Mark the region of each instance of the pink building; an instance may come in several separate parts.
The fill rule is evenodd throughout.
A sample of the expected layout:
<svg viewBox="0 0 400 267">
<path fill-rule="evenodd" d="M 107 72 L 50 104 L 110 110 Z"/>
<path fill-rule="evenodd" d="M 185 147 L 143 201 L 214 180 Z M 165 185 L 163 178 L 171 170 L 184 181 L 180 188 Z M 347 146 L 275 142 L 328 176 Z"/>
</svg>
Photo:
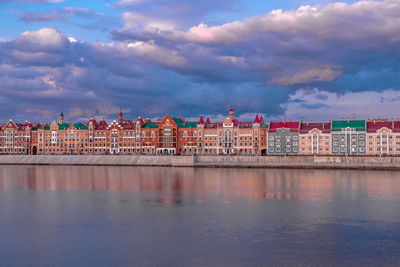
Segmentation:
<svg viewBox="0 0 400 267">
<path fill-rule="evenodd" d="M 371 120 L 367 122 L 367 154 L 374 155 L 400 155 L 400 121 L 376 120 Z"/>
<path fill-rule="evenodd" d="M 302 122 L 300 126 L 300 138 L 299 153 L 301 154 L 318 155 L 316 154 L 326 155 L 331 153 L 331 123 L 329 122 L 316 123 L 312 122 Z"/>
</svg>

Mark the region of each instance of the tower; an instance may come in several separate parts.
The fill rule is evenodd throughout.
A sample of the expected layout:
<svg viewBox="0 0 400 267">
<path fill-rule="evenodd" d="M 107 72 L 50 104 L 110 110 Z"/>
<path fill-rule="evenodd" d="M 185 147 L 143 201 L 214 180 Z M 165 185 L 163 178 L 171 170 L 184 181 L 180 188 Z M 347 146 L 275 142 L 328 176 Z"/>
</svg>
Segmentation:
<svg viewBox="0 0 400 267">
<path fill-rule="evenodd" d="M 123 114 L 121 110 L 118 115 L 118 121 L 120 124 L 123 120 Z"/>
<path fill-rule="evenodd" d="M 234 120 L 235 115 L 234 117 L 234 111 L 232 107 L 229 111 L 229 118 L 232 120 Z"/>
<path fill-rule="evenodd" d="M 64 122 L 64 115 L 62 111 L 59 116 L 59 124 L 63 124 Z"/>
</svg>

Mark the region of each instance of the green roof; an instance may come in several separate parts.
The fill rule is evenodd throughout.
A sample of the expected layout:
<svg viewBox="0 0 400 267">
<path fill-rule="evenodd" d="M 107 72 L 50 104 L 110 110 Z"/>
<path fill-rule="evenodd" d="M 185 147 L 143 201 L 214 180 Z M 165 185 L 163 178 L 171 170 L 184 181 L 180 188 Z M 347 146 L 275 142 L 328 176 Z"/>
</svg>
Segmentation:
<svg viewBox="0 0 400 267">
<path fill-rule="evenodd" d="M 154 122 L 149 122 L 151 123 L 147 123 L 141 128 L 158 128 L 156 123 Z"/>
<path fill-rule="evenodd" d="M 344 128 L 353 128 L 357 131 L 365 131 L 366 129 L 366 124 L 365 120 L 342 120 L 340 121 L 332 121 L 332 131 L 340 131 Z"/>
<path fill-rule="evenodd" d="M 62 123 L 64 124 L 58 124 L 58 130 L 65 130 L 69 128 L 71 126 L 67 123 Z M 81 123 L 77 123 L 73 125 L 78 129 L 86 129 L 88 128 L 87 127 Z M 85 127 L 86 127 L 87 128 L 78 128 L 74 125 L 78 125 L 76 124 L 81 125 L 83 125 Z M 50 125 L 46 125 L 44 128 L 44 130 L 50 130 Z"/>
<path fill-rule="evenodd" d="M 180 128 L 183 128 L 184 127 L 184 123 L 181 119 L 177 118 L 173 118 L 173 119 L 177 125 L 179 129 Z"/>
<path fill-rule="evenodd" d="M 185 123 L 184 127 L 187 128 L 197 128 L 197 122 L 185 122 Z"/>
<path fill-rule="evenodd" d="M 72 125 L 77 129 L 82 130 L 87 129 L 89 128 L 85 125 L 81 123 L 76 123 Z"/>
<path fill-rule="evenodd" d="M 59 130 L 64 130 L 69 128 L 71 126 L 69 124 L 65 123 L 61 124 L 58 124 Z"/>
<path fill-rule="evenodd" d="M 179 129 L 180 128 L 197 128 L 197 123 L 195 122 L 186 122 L 181 119 L 177 118 L 173 118 L 173 119 L 177 125 Z"/>
</svg>

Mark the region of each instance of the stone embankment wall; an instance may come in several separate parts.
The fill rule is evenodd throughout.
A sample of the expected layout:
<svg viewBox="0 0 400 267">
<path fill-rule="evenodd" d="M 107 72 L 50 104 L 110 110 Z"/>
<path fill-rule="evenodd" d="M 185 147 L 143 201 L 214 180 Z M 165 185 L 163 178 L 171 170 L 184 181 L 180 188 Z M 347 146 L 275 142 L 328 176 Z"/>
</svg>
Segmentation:
<svg viewBox="0 0 400 267">
<path fill-rule="evenodd" d="M 231 167 L 244 168 L 248 167 L 255 168 L 313 168 L 348 169 L 395 169 L 400 170 L 400 157 L 355 157 L 333 156 L 255 156 L 197 156 L 195 159 L 195 166 L 220 167 Z"/>
<path fill-rule="evenodd" d="M 83 165 L 106 166 L 159 166 L 182 167 L 222 167 L 245 168 L 319 168 L 342 169 L 387 169 L 400 170 L 400 157 L 352 157 L 330 156 L 262 156 L 127 156 L 117 155 L 113 156 L 109 155 L 105 156 L 99 155 L 65 155 L 61 156 L 55 155 L 0 155 L 0 165 Z"/>
</svg>

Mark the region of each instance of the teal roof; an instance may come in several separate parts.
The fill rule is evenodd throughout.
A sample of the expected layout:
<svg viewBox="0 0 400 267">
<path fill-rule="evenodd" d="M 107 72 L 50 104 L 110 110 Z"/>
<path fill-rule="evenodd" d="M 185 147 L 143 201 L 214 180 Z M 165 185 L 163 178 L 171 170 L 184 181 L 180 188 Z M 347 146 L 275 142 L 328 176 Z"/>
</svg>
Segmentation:
<svg viewBox="0 0 400 267">
<path fill-rule="evenodd" d="M 177 124 L 178 128 L 197 128 L 197 123 L 195 122 L 186 122 L 181 119 L 177 118 L 173 118 L 174 122 Z"/>
<path fill-rule="evenodd" d="M 197 122 L 185 122 L 185 126 L 183 127 L 188 128 L 197 128 Z"/>
<path fill-rule="evenodd" d="M 87 125 L 85 125 L 81 123 L 76 123 L 72 125 L 77 129 L 81 130 L 88 129 Z"/>
<path fill-rule="evenodd" d="M 156 123 L 154 122 L 149 122 L 151 123 L 147 123 L 141 128 L 158 128 Z"/>
<path fill-rule="evenodd" d="M 58 126 L 59 130 L 65 130 L 69 128 L 71 126 L 67 123 L 62 123 L 64 124 L 58 124 Z M 46 125 L 45 127 L 44 125 L 44 130 L 50 130 L 50 125 Z M 84 125 L 81 123 L 76 123 L 79 124 Z M 88 127 L 84 128 L 82 129 L 88 129 L 86 128 Z M 75 127 L 75 124 L 74 125 Z"/>
<path fill-rule="evenodd" d="M 178 128 L 183 128 L 184 127 L 184 123 L 181 119 L 177 118 L 173 118 L 174 122 L 177 124 Z"/>
<path fill-rule="evenodd" d="M 352 128 L 356 130 L 357 131 L 365 131 L 366 129 L 366 124 L 365 120 L 342 120 L 340 121 L 332 121 L 332 131 L 339 131 L 343 129 L 344 128 Z"/>
<path fill-rule="evenodd" d="M 61 124 L 58 124 L 59 130 L 64 130 L 69 128 L 71 126 L 69 124 L 65 123 Z"/>
</svg>

